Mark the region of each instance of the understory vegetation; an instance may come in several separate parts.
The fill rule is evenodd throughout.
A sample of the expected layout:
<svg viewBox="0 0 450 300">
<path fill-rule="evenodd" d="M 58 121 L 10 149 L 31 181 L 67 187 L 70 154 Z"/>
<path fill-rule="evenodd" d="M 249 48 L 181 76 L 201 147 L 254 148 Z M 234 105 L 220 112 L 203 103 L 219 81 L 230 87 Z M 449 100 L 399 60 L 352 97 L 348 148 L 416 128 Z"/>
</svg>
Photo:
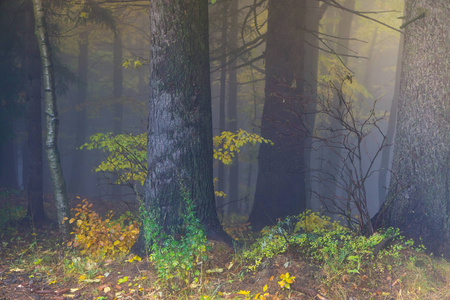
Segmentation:
<svg viewBox="0 0 450 300">
<path fill-rule="evenodd" d="M 149 215 L 128 212 L 115 216 L 111 210 L 95 211 L 91 200 L 73 198 L 73 219 L 65 220 L 73 224 L 72 240 L 62 245 L 55 228 L 23 228 L 17 220 L 2 224 L 1 239 L 0 296 L 15 298 L 6 292 L 41 296 L 45 299 L 62 299 L 76 296 L 82 299 L 308 299 L 386 299 L 448 299 L 450 295 L 450 264 L 443 259 L 427 254 L 423 246 L 405 238 L 396 229 L 390 228 L 367 237 L 356 234 L 338 222 L 331 222 L 329 218 L 310 211 L 284 219 L 258 233 L 253 233 L 246 224 L 226 228 L 236 241 L 236 247 L 232 249 L 224 244 L 213 241 L 207 241 L 201 225 L 194 212 L 195 207 L 188 193 L 184 193 L 180 225 L 183 235 L 167 235 Z M 146 226 L 151 250 L 148 257 L 141 257 L 128 253 L 138 235 L 140 226 Z M 25 196 L 19 193 L 3 192 L 2 202 L 15 196 L 17 207 L 1 207 L 0 214 L 14 216 L 10 211 L 24 211 Z"/>
</svg>

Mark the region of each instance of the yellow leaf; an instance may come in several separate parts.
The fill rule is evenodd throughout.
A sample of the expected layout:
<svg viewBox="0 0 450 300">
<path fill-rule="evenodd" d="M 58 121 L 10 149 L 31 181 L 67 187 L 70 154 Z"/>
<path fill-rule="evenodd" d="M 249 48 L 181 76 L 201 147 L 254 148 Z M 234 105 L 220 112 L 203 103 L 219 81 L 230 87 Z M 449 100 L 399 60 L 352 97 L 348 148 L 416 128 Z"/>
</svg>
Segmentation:
<svg viewBox="0 0 450 300">
<path fill-rule="evenodd" d="M 141 261 L 141 258 L 140 257 L 136 255 L 136 256 L 133 257 L 133 259 L 137 261 Z"/>
<path fill-rule="evenodd" d="M 241 290 L 236 294 L 247 295 L 251 292 L 249 291 L 245 291 Z"/>
<path fill-rule="evenodd" d="M 263 288 L 263 292 L 265 292 L 266 291 L 268 287 L 267 288 L 267 283 Z"/>
<path fill-rule="evenodd" d="M 76 220 L 73 218 L 71 218 L 69 221 L 70 225 L 71 224 Z"/>
<path fill-rule="evenodd" d="M 77 220 L 77 222 L 76 222 L 78 227 L 82 227 L 81 226 L 83 222 L 82 220 Z"/>
</svg>

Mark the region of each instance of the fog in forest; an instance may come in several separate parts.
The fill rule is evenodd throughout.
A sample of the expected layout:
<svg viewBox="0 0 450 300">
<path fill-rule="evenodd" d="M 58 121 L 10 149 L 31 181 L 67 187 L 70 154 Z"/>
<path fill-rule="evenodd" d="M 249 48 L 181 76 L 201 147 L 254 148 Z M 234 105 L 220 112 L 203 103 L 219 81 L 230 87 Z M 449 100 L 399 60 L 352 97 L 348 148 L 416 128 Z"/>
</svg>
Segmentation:
<svg viewBox="0 0 450 300">
<path fill-rule="evenodd" d="M 128 5 L 114 4 L 86 12 L 75 7 L 64 10 L 70 17 L 61 17 L 56 13 L 50 17 L 54 31 L 51 36 L 54 45 L 58 109 L 60 119 L 58 141 L 64 175 L 70 196 L 108 199 L 126 207 L 126 203 L 136 203 L 135 190 L 143 194 L 141 182 L 131 181 L 115 184 L 118 177 L 112 172 L 94 170 L 108 157 L 108 151 L 79 149 L 95 133 L 130 134 L 137 135 L 147 133 L 149 70 L 148 58 L 151 40 L 149 29 L 148 7 L 143 1 Z M 288 96 L 308 98 L 312 104 L 318 98 L 332 101 L 341 91 L 346 104 L 351 104 L 356 118 L 362 119 L 373 114 L 380 118 L 372 133 L 364 136 L 362 147 L 362 166 L 356 160 L 354 167 L 369 170 L 364 186 L 371 217 L 377 212 L 385 197 L 390 177 L 389 172 L 382 172 L 386 177 L 380 183 L 380 169 L 390 168 L 390 162 L 382 165 L 381 158 L 392 160 L 392 147 L 381 147 L 384 137 L 388 137 L 388 124 L 391 119 L 390 112 L 395 92 L 400 39 L 399 27 L 403 13 L 403 1 L 364 1 L 346 0 L 341 3 L 350 10 L 375 13 L 363 15 L 379 21 L 374 21 L 335 7 L 319 7 L 319 1 L 310 1 L 303 16 L 307 20 L 306 27 L 301 28 L 302 39 L 300 63 L 304 65 L 302 74 L 295 74 L 295 80 L 276 78 L 278 83 L 298 92 L 300 86 L 303 94 Z M 268 5 L 266 1 L 222 0 L 210 5 L 210 48 L 213 132 L 215 137 L 224 131 L 236 132 L 239 128 L 251 133 L 260 134 L 265 97 L 265 70 L 269 52 L 266 48 Z M 7 76 L 1 75 L 2 92 L 1 167 L 0 186 L 23 190 L 27 188 L 27 129 L 23 86 L 10 85 Z M 252 209 L 258 177 L 258 152 L 260 143 L 244 145 L 231 165 L 225 165 L 214 159 L 214 177 L 219 178 L 214 189 L 224 192 L 228 197 L 216 197 L 216 203 L 220 219 L 245 222 Z M 331 154 L 345 150 L 334 151 L 317 138 L 301 151 L 309 153 L 308 168 L 301 168 L 305 182 L 302 193 L 306 194 L 306 208 L 330 214 L 325 205 L 331 205 L 331 198 L 340 200 L 348 198 L 348 173 L 342 171 L 342 159 Z M 7 24 L 3 23 L 1 48 L 6 54 L 6 43 L 19 40 L 24 44 L 25 29 L 19 24 Z M 322 128 L 333 128 L 333 122 L 326 115 L 317 113 L 314 127 L 309 131 L 325 139 L 333 132 L 318 130 Z M 3 74 L 11 68 L 24 68 L 24 53 L 8 53 L 16 60 L 1 59 Z M 286 122 L 283 132 L 279 134 L 308 140 L 303 129 Z M 48 169 L 44 158 L 44 193 L 51 198 L 52 188 Z M 20 16 L 20 10 L 14 5 L 4 5 L 13 14 Z M 24 71 L 10 73 L 11 78 L 18 80 Z M 44 113 L 42 112 L 42 127 L 44 131 Z M 296 45 L 295 40 L 288 40 L 289 44 Z M 335 176 L 331 185 L 329 176 Z M 375 100 L 376 110 L 371 110 Z M 287 34 L 281 29 L 280 36 Z"/>
</svg>

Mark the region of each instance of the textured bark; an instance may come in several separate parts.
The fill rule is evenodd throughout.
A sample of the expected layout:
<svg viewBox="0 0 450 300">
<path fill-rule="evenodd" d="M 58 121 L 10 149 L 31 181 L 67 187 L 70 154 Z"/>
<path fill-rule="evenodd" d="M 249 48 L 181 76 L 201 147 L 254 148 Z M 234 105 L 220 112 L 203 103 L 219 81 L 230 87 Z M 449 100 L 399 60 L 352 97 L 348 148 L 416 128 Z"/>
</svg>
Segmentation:
<svg viewBox="0 0 450 300">
<path fill-rule="evenodd" d="M 227 131 L 236 132 L 238 128 L 237 119 L 237 68 L 236 70 L 237 60 L 235 57 L 231 57 L 229 67 L 228 94 L 228 105 L 227 109 L 228 115 Z M 229 178 L 229 191 L 228 195 L 229 207 L 228 211 L 236 213 L 238 212 L 239 204 L 239 166 L 238 153 L 233 160 L 231 167 L 230 165 Z M 238 38 L 238 0 L 232 0 L 230 7 L 230 29 L 229 48 L 231 53 L 235 53 L 238 46 L 237 44 Z"/>
<path fill-rule="evenodd" d="M 39 48 L 38 42 L 33 34 L 35 28 L 33 10 L 31 1 L 28 1 L 26 8 L 25 22 L 26 30 L 26 50 L 27 96 L 26 116 L 27 128 L 26 160 L 27 164 L 27 195 L 28 199 L 27 206 L 27 217 L 31 218 L 35 224 L 42 221 L 46 220 L 43 204 L 43 168 L 42 145 L 41 102 L 41 68 Z"/>
<path fill-rule="evenodd" d="M 195 204 L 198 217 L 206 229 L 208 238 L 220 238 L 226 236 L 220 225 L 215 208 L 212 166 L 213 153 L 212 140 L 212 121 L 209 64 L 208 25 L 208 0 L 202 0 L 155 0 L 150 2 L 150 30 L 151 34 L 149 118 L 147 155 L 148 175 L 145 185 L 145 203 L 148 209 L 156 213 L 157 221 L 172 234 L 171 229 L 176 228 L 179 223 L 179 211 L 183 203 L 183 189 L 187 191 Z"/>
<path fill-rule="evenodd" d="M 447 1 L 417 0 L 409 0 L 405 2 L 407 19 L 412 19 L 421 11 L 426 11 L 426 16 L 406 26 L 404 45 L 397 124 L 393 164 L 393 174 L 389 189 L 385 218 L 386 225 L 399 227 L 406 234 L 413 237 L 422 237 L 425 244 L 430 250 L 450 257 L 450 196 L 449 192 L 450 152 L 450 74 L 450 6 Z"/>
<path fill-rule="evenodd" d="M 89 31 L 85 30 L 79 33 L 78 47 L 79 45 L 78 68 L 78 80 L 76 100 L 75 140 L 75 147 L 80 147 L 87 139 L 87 115 L 86 106 L 88 82 L 88 43 Z M 84 186 L 84 182 L 82 174 L 85 160 L 84 156 L 85 152 L 77 149 L 73 155 L 69 188 L 75 193 L 80 190 L 80 188 Z"/>
<path fill-rule="evenodd" d="M 63 223 L 63 219 L 69 216 L 69 208 L 65 180 L 63 175 L 57 143 L 58 125 L 59 122 L 56 101 L 56 94 L 54 84 L 54 71 L 52 63 L 50 43 L 46 26 L 45 17 L 45 10 L 43 6 L 42 0 L 33 0 L 33 5 L 35 20 L 35 33 L 38 41 L 41 59 L 42 69 L 42 78 L 44 90 L 45 113 L 46 119 L 46 134 L 45 147 L 51 178 L 54 195 L 57 211 L 57 217 L 60 230 L 64 238 L 68 238 L 70 233 L 68 222 Z"/>
<path fill-rule="evenodd" d="M 261 123 L 261 135 L 273 141 L 276 145 L 261 144 L 259 149 L 258 166 L 258 175 L 254 202 L 249 219 L 254 230 L 258 230 L 266 225 L 273 224 L 277 218 L 282 218 L 288 215 L 297 214 L 303 211 L 306 205 L 304 156 L 304 136 L 300 133 L 302 125 L 299 117 L 304 109 L 303 97 L 304 53 L 305 1 L 291 0 L 270 0 L 268 6 L 268 21 L 266 49 L 265 55 L 266 63 L 265 101 Z"/>
</svg>

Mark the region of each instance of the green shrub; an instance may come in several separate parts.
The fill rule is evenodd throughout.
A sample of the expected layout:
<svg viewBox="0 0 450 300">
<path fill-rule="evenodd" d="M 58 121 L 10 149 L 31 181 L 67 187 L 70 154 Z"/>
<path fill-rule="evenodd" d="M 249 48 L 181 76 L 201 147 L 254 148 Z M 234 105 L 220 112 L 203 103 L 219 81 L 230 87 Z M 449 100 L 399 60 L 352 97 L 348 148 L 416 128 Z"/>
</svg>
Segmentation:
<svg viewBox="0 0 450 300">
<path fill-rule="evenodd" d="M 159 280 L 163 287 L 173 290 L 178 290 L 192 285 L 201 284 L 204 273 L 203 265 L 207 258 L 206 252 L 207 248 L 207 239 L 203 228 L 199 220 L 195 214 L 195 207 L 189 194 L 184 190 L 182 190 L 182 199 L 180 216 L 182 223 L 179 227 L 184 229 L 184 233 L 179 236 L 175 236 L 164 231 L 161 225 L 156 222 L 157 218 L 152 216 L 152 212 L 145 210 L 141 204 L 142 224 L 145 229 L 145 241 L 150 247 L 150 259 L 154 264 L 156 268 Z"/>
<path fill-rule="evenodd" d="M 402 260 L 397 260 L 403 250 L 407 248 L 411 249 L 414 244 L 412 240 L 407 240 L 399 234 L 399 230 L 391 228 L 376 233 L 368 237 L 359 235 L 340 225 L 336 222 L 331 223 L 328 217 L 320 216 L 316 213 L 307 211 L 297 216 L 289 217 L 280 221 L 274 226 L 263 229 L 261 238 L 249 249 L 244 251 L 244 257 L 249 263 L 248 270 L 255 271 L 264 260 L 285 252 L 289 249 L 298 253 L 309 261 L 323 266 L 332 273 L 360 273 L 361 269 L 371 268 L 377 271 L 383 271 L 391 268 L 396 264 L 400 264 Z M 391 245 L 377 249 L 377 245 L 386 240 L 395 241 Z M 422 248 L 417 246 L 416 251 L 420 252 Z"/>
</svg>

